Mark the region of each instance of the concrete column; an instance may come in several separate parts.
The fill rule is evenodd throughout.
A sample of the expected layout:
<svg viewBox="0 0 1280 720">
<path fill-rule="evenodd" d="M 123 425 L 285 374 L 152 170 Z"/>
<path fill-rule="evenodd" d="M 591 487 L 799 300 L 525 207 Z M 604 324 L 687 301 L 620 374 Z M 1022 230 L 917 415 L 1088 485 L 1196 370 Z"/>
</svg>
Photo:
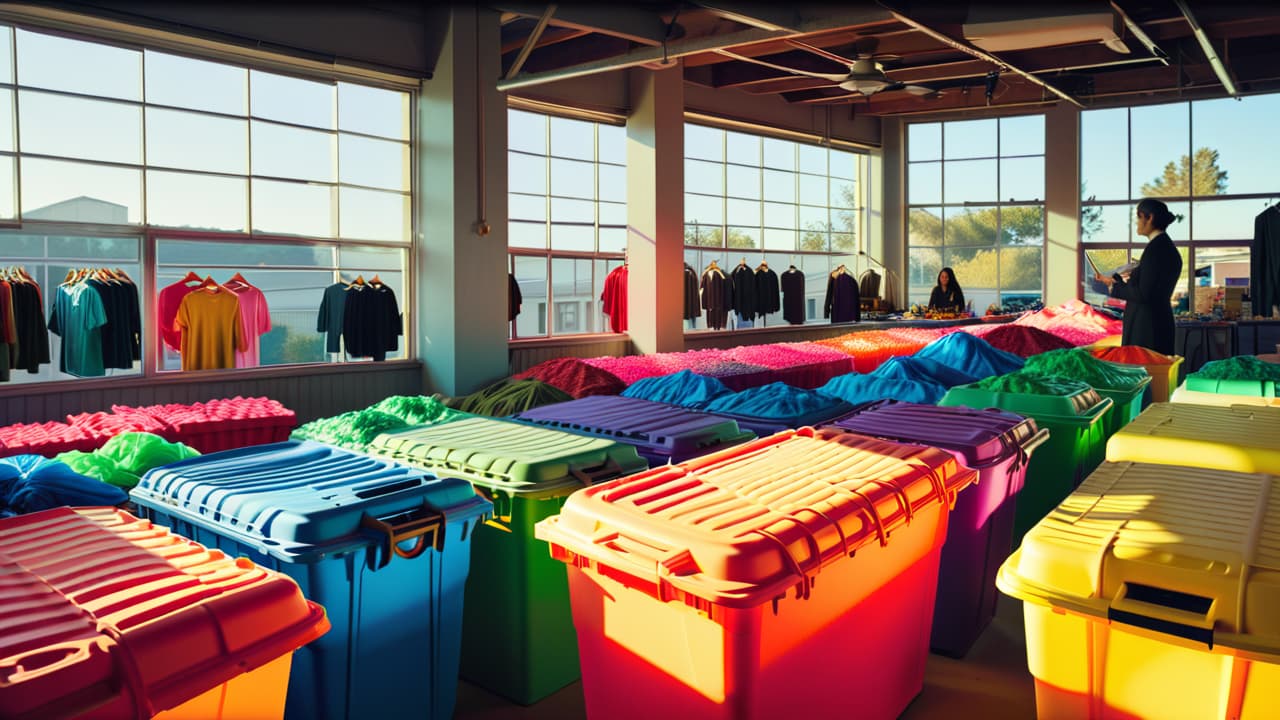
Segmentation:
<svg viewBox="0 0 1280 720">
<path fill-rule="evenodd" d="M 1045 128 L 1045 149 L 1046 181 L 1045 190 L 1046 234 L 1044 254 L 1044 301 L 1047 307 L 1081 297 L 1080 259 L 1078 254 L 1080 245 L 1079 125 L 1079 110 L 1065 103 L 1059 103 L 1047 110 Z"/>
<path fill-rule="evenodd" d="M 422 83 L 417 117 L 419 130 L 416 151 L 419 195 L 415 209 L 418 231 L 414 241 L 419 355 L 425 363 L 424 387 L 450 395 L 466 394 L 507 375 L 507 174 L 506 151 L 507 121 L 505 95 L 494 88 L 500 73 L 499 12 L 457 4 L 450 13 L 450 25 L 434 78 Z"/>
<path fill-rule="evenodd" d="M 881 167 L 880 179 L 882 238 L 881 253 L 878 257 L 888 270 L 882 281 L 886 288 L 889 283 L 894 283 L 897 291 L 899 310 L 910 305 L 906 283 L 907 271 L 906 248 L 907 243 L 905 169 L 905 124 L 898 118 L 889 117 L 882 120 L 882 147 L 879 159 L 872 162 L 872 167 Z"/>
<path fill-rule="evenodd" d="M 630 78 L 632 112 L 627 123 L 627 201 L 628 223 L 628 331 L 636 351 L 641 353 L 678 352 L 684 349 L 683 323 L 683 79 L 681 67 L 660 70 L 634 69 Z"/>
</svg>

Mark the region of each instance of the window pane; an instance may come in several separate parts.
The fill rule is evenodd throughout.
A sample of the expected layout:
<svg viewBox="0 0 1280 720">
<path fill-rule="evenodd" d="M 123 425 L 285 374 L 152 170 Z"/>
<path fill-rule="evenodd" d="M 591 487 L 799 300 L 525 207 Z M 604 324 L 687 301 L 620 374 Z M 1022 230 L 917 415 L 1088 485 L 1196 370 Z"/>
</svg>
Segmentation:
<svg viewBox="0 0 1280 720">
<path fill-rule="evenodd" d="M 18 83 L 22 85 L 137 101 L 141 101 L 142 56 L 140 52 L 102 44 L 37 33 L 18 29 L 17 34 L 18 68 Z"/>
<path fill-rule="evenodd" d="M 409 242 L 410 217 L 411 207 L 409 195 L 404 194 L 343 187 L 338 190 L 340 202 L 339 214 L 340 224 L 340 234 L 342 238 L 404 242 Z"/>
<path fill-rule="evenodd" d="M 1186 104 L 1178 104 L 1130 108 L 1131 137 L 1142 139 L 1132 144 L 1131 197 L 1136 198 L 1152 196 L 1189 196 L 1188 168 L 1189 116 Z"/>
<path fill-rule="evenodd" d="M 845 252 L 850 253 L 857 250 L 856 234 L 847 232 L 836 232 L 832 234 L 832 250 L 838 252 Z M 853 263 L 849 262 L 851 268 Z"/>
<path fill-rule="evenodd" d="M 761 162 L 761 137 L 735 132 L 726 131 L 726 158 L 728 162 L 752 166 L 759 166 Z M 777 165 L 782 169 L 790 169 L 784 166 Z"/>
<path fill-rule="evenodd" d="M 942 208 L 913 208 L 909 210 L 908 223 L 908 244 L 913 247 L 920 245 L 937 246 L 943 243 Z"/>
<path fill-rule="evenodd" d="M 826 148 L 801 143 L 797 143 L 799 152 L 799 168 L 801 172 L 823 175 L 828 174 L 828 152 Z"/>
<path fill-rule="evenodd" d="M 217 117 L 195 113 L 149 108 L 146 113 L 146 129 L 147 165 L 236 174 L 248 174 L 248 121 Z M 199 142 L 193 142 L 192 138 L 199 138 Z"/>
<path fill-rule="evenodd" d="M 611 163 L 621 166 L 626 166 L 626 131 L 625 127 L 602 124 L 598 124 L 597 128 L 598 138 L 598 160 L 603 163 Z"/>
<path fill-rule="evenodd" d="M 1039 294 L 1042 288 L 1043 260 L 1043 246 L 1030 246 L 1028 247 L 1005 247 L 1000 249 L 1000 285 L 1003 295 L 1012 292 Z M 985 311 L 985 306 L 979 307 L 975 302 L 974 309 L 979 312 Z"/>
<path fill-rule="evenodd" d="M 1084 242 L 1099 243 L 1128 243 L 1133 237 L 1131 226 L 1132 217 L 1134 213 L 1133 206 L 1125 205 L 1091 206 L 1082 206 L 1081 214 L 1082 236 Z"/>
<path fill-rule="evenodd" d="M 912 123 L 907 126 L 908 160 L 913 162 L 931 160 L 940 160 L 942 156 L 941 149 L 941 123 Z"/>
<path fill-rule="evenodd" d="M 999 199 L 1003 201 L 1016 201 L 1039 200 L 1044 197 L 1045 170 L 1043 157 L 1004 159 L 1000 161 L 1000 188 Z"/>
<path fill-rule="evenodd" d="M 0 218 L 11 219 L 17 217 L 16 168 L 15 159 L 11 156 L 0 156 Z M 0 255 L 4 254 L 4 239 L 0 236 Z"/>
<path fill-rule="evenodd" d="M 1044 115 L 1030 115 L 1028 116 L 1000 118 L 999 122 L 1000 142 L 1000 155 L 1004 157 L 1018 155 L 1044 155 Z"/>
<path fill-rule="evenodd" d="M 250 110 L 253 117 L 327 129 L 334 129 L 336 89 L 334 84 L 296 78 L 255 70 L 250 70 Z"/>
<path fill-rule="evenodd" d="M 511 221 L 508 225 L 508 244 L 513 247 L 543 249 L 547 248 L 547 229 L 545 223 L 536 223 Z"/>
<path fill-rule="evenodd" d="M 729 199 L 726 204 L 727 224 L 761 226 L 761 203 L 756 201 Z"/>
<path fill-rule="evenodd" d="M 724 221 L 723 201 L 720 197 L 692 194 L 686 194 L 684 216 L 687 223 L 699 223 L 705 225 L 721 225 Z"/>
<path fill-rule="evenodd" d="M 365 271 L 402 271 L 405 261 L 405 253 L 404 249 L 384 247 L 344 245 L 338 248 L 339 267 L 343 269 L 353 269 Z M 397 290 L 397 298 L 404 296 Z"/>
<path fill-rule="evenodd" d="M 826 205 L 828 198 L 827 177 L 801 173 L 799 177 L 799 202 L 804 204 L 819 205 Z"/>
<path fill-rule="evenodd" d="M 996 159 L 947 162 L 944 171 L 944 202 L 950 204 L 968 202 L 988 202 L 996 200 L 998 196 Z"/>
<path fill-rule="evenodd" d="M 545 158 L 512 152 L 508 154 L 508 187 L 510 191 L 542 195 L 547 195 L 547 162 Z"/>
<path fill-rule="evenodd" d="M 595 251 L 595 232 L 593 227 L 589 226 L 559 224 L 551 223 L 551 248 L 555 250 L 590 252 Z"/>
<path fill-rule="evenodd" d="M 25 220 L 57 220 L 109 224 L 133 224 L 142 222 L 142 170 L 89 165 L 66 161 L 26 158 L 21 162 L 22 213 Z"/>
<path fill-rule="evenodd" d="M 31 91 L 20 91 L 19 114 L 21 148 L 23 152 L 134 164 L 141 164 L 142 111 L 140 106 L 56 95 Z"/>
<path fill-rule="evenodd" d="M 790 171 L 796 168 L 797 143 L 771 138 L 762 138 L 763 146 L 763 165 L 771 168 Z M 804 162 L 805 148 L 800 149 L 802 168 Z M 825 173 L 825 156 L 822 161 L 823 167 L 819 171 Z"/>
<path fill-rule="evenodd" d="M 857 206 L 857 193 L 854 181 L 844 181 L 833 177 L 830 182 L 830 194 L 829 203 L 832 207 L 849 208 L 853 208 Z"/>
<path fill-rule="evenodd" d="M 334 204 L 335 188 L 320 185 L 256 179 L 251 182 L 252 204 L 252 227 L 255 232 L 325 237 L 335 237 Z"/>
<path fill-rule="evenodd" d="M 1195 240 L 1251 240 L 1254 235 L 1254 218 L 1270 203 L 1257 200 L 1217 200 L 1192 202 L 1192 215 L 1191 238 Z M 1174 228 L 1183 225 L 1179 222 Z"/>
<path fill-rule="evenodd" d="M 945 208 L 944 213 L 944 241 L 946 246 L 990 246 L 996 244 L 998 213 L 997 208 Z M 961 288 L 966 286 L 961 280 Z"/>
<path fill-rule="evenodd" d="M 908 168 L 908 203 L 913 204 L 934 204 L 942 202 L 942 162 L 927 162 L 925 163 L 909 163 Z"/>
<path fill-rule="evenodd" d="M 764 170 L 764 199 L 768 201 L 792 203 L 796 202 L 796 191 L 797 179 L 795 173 L 770 170 Z"/>
<path fill-rule="evenodd" d="M 332 268 L 334 264 L 334 248 L 295 244 L 197 241 L 162 239 L 157 242 L 157 263 L 162 265 L 191 267 L 222 266 L 233 264 L 242 258 L 254 258 L 253 265 Z M 160 283 L 161 287 L 169 283 Z"/>
<path fill-rule="evenodd" d="M 600 225 L 611 225 L 623 227 L 627 226 L 627 218 L 626 205 L 622 203 L 614 203 L 602 202 L 598 204 L 598 210 L 599 216 L 598 221 Z"/>
<path fill-rule="evenodd" d="M 146 102 L 237 115 L 246 115 L 248 108 L 247 69 L 204 60 L 200 60 L 149 50 L 145 50 Z"/>
<path fill-rule="evenodd" d="M 709 247 L 722 247 L 724 239 L 723 230 L 720 226 L 713 226 L 693 224 L 685 224 L 685 244 L 689 245 Z"/>
<path fill-rule="evenodd" d="M 338 125 L 340 130 L 355 132 L 406 141 L 410 139 L 410 93 L 339 82 L 337 86 L 338 114 Z"/>
<path fill-rule="evenodd" d="M 791 204 L 773 203 L 765 202 L 764 207 L 764 225 L 768 227 L 786 229 L 795 229 L 797 225 L 797 206 Z"/>
<path fill-rule="evenodd" d="M 712 128 L 694 124 L 686 123 L 684 133 L 685 157 L 713 161 L 724 161 L 724 131 L 717 128 Z"/>
<path fill-rule="evenodd" d="M 764 248 L 769 249 L 787 251 L 791 251 L 796 248 L 797 240 L 797 232 L 794 230 L 786 230 L 767 228 L 763 231 Z"/>
<path fill-rule="evenodd" d="M 594 124 L 585 121 L 555 117 L 550 117 L 551 145 L 551 154 L 557 157 L 570 158 L 591 161 L 595 159 L 594 148 Z"/>
<path fill-rule="evenodd" d="M 945 159 L 992 157 L 997 156 L 997 121 L 992 119 L 950 122 L 944 124 L 944 137 Z"/>
<path fill-rule="evenodd" d="M 47 238 L 48 244 L 48 257 L 53 258 L 83 259 L 90 258 L 109 259 L 113 261 L 137 261 L 139 257 L 139 241 L 135 238 L 122 238 L 69 236 L 51 236 Z"/>
<path fill-rule="evenodd" d="M 1000 209 L 1001 239 L 1001 244 L 1039 244 L 1043 242 L 1044 236 L 1044 206 L 1019 206 L 1017 207 L 1005 207 Z"/>
<path fill-rule="evenodd" d="M 593 283 L 593 261 L 589 259 L 567 258 L 552 258 L 552 264 L 553 334 L 575 334 L 599 331 L 595 326 Z"/>
<path fill-rule="evenodd" d="M 518 150 L 542 155 L 546 153 L 547 116 L 518 110 L 508 110 L 508 133 L 510 150 Z"/>
<path fill-rule="evenodd" d="M 10 90 L 0 90 L 0 150 L 7 151 L 14 151 L 16 147 L 14 132 L 14 92 Z"/>
<path fill-rule="evenodd" d="M 854 153 L 835 150 L 829 150 L 830 176 L 853 180 L 857 178 L 857 165 L 859 156 Z"/>
<path fill-rule="evenodd" d="M 1273 142 L 1256 142 L 1258 138 L 1272 137 L 1275 119 L 1280 113 L 1280 93 L 1218 100 L 1192 102 L 1192 145 L 1196 152 L 1193 168 L 1193 186 L 1195 195 L 1210 195 L 1223 193 L 1269 193 L 1275 190 L 1274 172 L 1270 170 L 1280 164 L 1280 148 Z"/>
<path fill-rule="evenodd" d="M 242 232 L 247 228 L 248 202 L 247 179 L 243 179 L 147 170 L 147 217 L 150 224 L 188 229 Z"/>
<path fill-rule="evenodd" d="M 0 82 L 9 83 L 13 83 L 14 79 L 13 72 L 12 53 L 13 29 L 9 27 L 0 27 Z"/>
<path fill-rule="evenodd" d="M 815 207 L 803 205 L 799 207 L 799 228 L 808 231 L 830 231 L 831 228 L 828 222 L 828 210 L 824 207 Z"/>
<path fill-rule="evenodd" d="M 760 199 L 761 191 L 761 171 L 757 168 L 751 168 L 731 165 L 726 168 L 727 196 L 756 200 Z"/>
<path fill-rule="evenodd" d="M 845 233 L 856 233 L 858 225 L 858 210 L 837 209 L 832 210 L 831 214 L 832 218 L 833 230 Z"/>
<path fill-rule="evenodd" d="M 344 134 L 338 134 L 339 156 L 339 182 L 408 192 L 410 188 L 409 145 L 401 142 L 378 140 Z"/>
<path fill-rule="evenodd" d="M 522 299 L 521 310 L 515 321 L 515 337 L 534 337 L 547 334 L 547 259 L 542 257 L 533 257 L 515 256 L 513 273 L 520 288 Z"/>
<path fill-rule="evenodd" d="M 1124 108 L 1084 111 L 1080 117 L 1081 193 L 1082 199 L 1114 200 L 1127 199 L 1129 185 L 1127 160 L 1129 151 L 1128 132 L 1128 110 Z"/>
<path fill-rule="evenodd" d="M 997 250 L 993 249 L 968 248 L 948 249 L 943 250 L 943 263 L 954 270 L 956 279 L 965 292 L 967 302 L 971 302 L 975 308 L 984 308 L 997 300 L 998 279 Z"/>
<path fill-rule="evenodd" d="M 1216 288 L 1239 287 L 1247 285 L 1250 277 L 1251 254 L 1249 247 L 1242 246 L 1238 247 L 1196 247 L 1196 276 L 1198 285 Z"/>
<path fill-rule="evenodd" d="M 908 252 L 908 266 L 909 302 L 914 303 L 927 303 L 932 289 L 936 283 L 936 279 L 942 268 L 941 250 L 937 248 L 911 246 Z M 962 287 L 968 288 L 966 284 L 962 281 Z"/>
<path fill-rule="evenodd" d="M 550 159 L 551 167 L 551 194 L 556 196 L 589 199 L 595 199 L 595 176 L 593 163 L 580 161 L 556 159 Z"/>
<path fill-rule="evenodd" d="M 551 203 L 551 217 L 553 222 L 562 222 L 594 224 L 596 203 L 586 200 L 579 200 L 552 198 Z"/>
<path fill-rule="evenodd" d="M 685 191 L 716 195 L 722 195 L 724 191 L 724 166 L 718 163 L 695 160 L 685 160 Z"/>
<path fill-rule="evenodd" d="M 284 126 L 258 121 L 251 121 L 252 174 L 259 176 L 330 182 L 335 180 L 334 158 L 336 139 L 331 133 Z"/>
<path fill-rule="evenodd" d="M 545 221 L 547 216 L 545 196 L 508 193 L 508 211 L 510 219 L 515 220 Z"/>
<path fill-rule="evenodd" d="M 624 167 L 601 164 L 598 166 L 599 199 L 604 200 L 622 202 L 626 202 L 626 171 Z"/>
<path fill-rule="evenodd" d="M 759 243 L 760 229 L 753 227 L 728 227 L 727 247 L 731 249 L 747 249 L 759 247 Z"/>
<path fill-rule="evenodd" d="M 824 223 L 805 226 L 799 233 L 799 242 L 798 246 L 800 250 L 811 252 L 826 252 L 830 251 L 831 234 Z"/>
<path fill-rule="evenodd" d="M 627 246 L 627 231 L 625 227 L 615 227 L 613 228 L 603 228 L 599 229 L 598 242 L 600 252 L 614 252 L 621 253 L 625 251 Z"/>
</svg>

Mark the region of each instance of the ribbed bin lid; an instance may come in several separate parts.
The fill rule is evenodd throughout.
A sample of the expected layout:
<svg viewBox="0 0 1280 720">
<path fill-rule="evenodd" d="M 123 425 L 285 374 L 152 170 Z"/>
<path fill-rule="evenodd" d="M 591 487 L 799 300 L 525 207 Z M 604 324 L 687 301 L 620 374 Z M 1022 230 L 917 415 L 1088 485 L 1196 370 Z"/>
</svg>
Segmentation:
<svg viewBox="0 0 1280 720">
<path fill-rule="evenodd" d="M 159 507 L 216 527 L 276 557 L 302 563 L 319 551 L 330 553 L 367 545 L 385 529 L 374 521 L 384 521 L 401 530 L 412 524 L 424 532 L 443 516 L 460 519 L 488 511 L 489 502 L 477 496 L 467 481 L 451 478 L 438 478 L 419 469 L 310 441 L 291 441 L 230 450 L 194 458 L 147 472 L 130 497 L 142 506 Z"/>
<path fill-rule="evenodd" d="M 329 627 L 322 608 L 305 600 L 294 581 L 242 559 L 233 559 L 114 508 L 57 509 L 0 520 L 0 698 L 0 717 L 29 719 L 78 716 L 93 711 L 93 717 L 145 717 L 169 709 L 298 648 L 325 633 Z"/>
<path fill-rule="evenodd" d="M 1277 397 L 1276 381 L 1268 379 L 1238 379 L 1205 377 L 1192 372 L 1185 378 L 1185 385 L 1187 389 L 1199 392 L 1240 395 L 1255 397 L 1270 398 Z"/>
<path fill-rule="evenodd" d="M 996 464 L 1017 453 L 1028 451 L 1045 432 L 1038 431 L 1034 420 L 995 409 L 976 409 L 965 407 L 945 407 L 908 403 L 892 403 L 837 421 L 836 427 L 901 442 L 920 443 L 960 453 L 969 467 L 974 468 Z"/>
<path fill-rule="evenodd" d="M 1002 566 L 997 583 L 1003 592 L 1024 600 L 1200 642 L 1263 655 L 1268 663 L 1280 660 L 1280 477 L 1137 463 L 1104 463 L 1069 497 L 1025 536 L 1021 546 Z"/>
<path fill-rule="evenodd" d="M 846 557 L 869 542 L 891 543 L 893 531 L 931 504 L 952 502 L 956 492 L 975 480 L 975 472 L 959 465 L 952 455 L 934 448 L 888 442 L 834 429 L 802 429 L 783 432 L 688 462 L 667 466 L 574 493 L 567 500 L 560 514 L 536 525 L 535 535 L 572 555 L 585 556 L 604 566 L 657 585 L 660 598 L 693 597 L 728 606 L 751 607 L 770 601 L 794 586 L 805 596 L 819 567 Z"/>
<path fill-rule="evenodd" d="M 412 464 L 465 478 L 482 487 L 513 493 L 557 493 L 647 469 L 648 465 L 631 445 L 503 420 L 486 418 L 469 418 L 441 426 L 409 428 L 381 435 L 370 444 L 370 451 Z"/>
<path fill-rule="evenodd" d="M 613 396 L 591 396 L 576 400 L 527 410 L 515 416 L 518 420 L 560 430 L 584 433 L 657 448 L 671 448 L 677 445 L 694 444 L 715 445 L 739 442 L 753 438 L 754 434 L 740 430 L 736 422 L 722 417 L 631 397 Z"/>
<path fill-rule="evenodd" d="M 1179 403 L 1157 403 L 1150 406 L 1110 438 L 1107 445 L 1107 459 L 1116 462 L 1126 461 L 1162 464 L 1190 464 L 1227 470 L 1280 474 L 1280 408 L 1244 405 L 1227 407 Z"/>
</svg>

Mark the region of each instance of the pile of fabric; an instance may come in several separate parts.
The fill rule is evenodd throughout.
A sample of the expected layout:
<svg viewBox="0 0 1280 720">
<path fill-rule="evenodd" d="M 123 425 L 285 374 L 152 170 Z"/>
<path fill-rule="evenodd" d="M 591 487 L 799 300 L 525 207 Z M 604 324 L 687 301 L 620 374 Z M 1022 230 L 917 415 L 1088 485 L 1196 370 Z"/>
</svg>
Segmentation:
<svg viewBox="0 0 1280 720">
<path fill-rule="evenodd" d="M 710 403 L 718 398 L 731 394 L 732 390 L 716 378 L 695 373 L 689 370 L 684 370 L 672 375 L 642 379 L 628 387 L 622 394 L 623 396 L 670 404 L 692 409 L 704 409 Z"/>
<path fill-rule="evenodd" d="M 0 459 L 0 517 L 37 512 L 61 506 L 111 506 L 123 504 L 129 496 L 122 489 L 76 472 L 65 463 L 32 454 L 22 454 Z"/>
<path fill-rule="evenodd" d="M 575 399 L 595 395 L 618 395 L 625 389 L 626 385 L 619 377 L 605 370 L 587 363 L 580 359 L 567 357 L 548 360 L 512 377 L 513 380 L 534 379 L 560 389 Z"/>
<path fill-rule="evenodd" d="M 349 449 L 363 451 L 374 438 L 383 433 L 408 427 L 407 423 L 401 418 L 382 411 L 366 408 L 312 421 L 301 426 L 293 431 L 291 438 L 297 440 L 311 440 Z"/>
<path fill-rule="evenodd" d="M 918 359 L 930 360 L 974 378 L 983 378 L 1015 371 L 1023 366 L 1024 360 L 1017 355 L 999 349 L 970 333 L 956 332 L 944 336 L 919 351 L 914 357 Z"/>
<path fill-rule="evenodd" d="M 538 407 L 555 403 L 566 402 L 575 398 L 555 387 L 537 380 L 527 378 L 522 380 L 505 379 L 484 388 L 472 394 L 455 399 L 451 406 L 464 412 L 492 417 L 504 417 Z"/>
<path fill-rule="evenodd" d="M 998 349 L 1026 358 L 1036 354 L 1058 349 L 1075 347 L 1072 343 L 1039 328 L 1013 324 L 998 326 L 984 334 L 981 339 Z"/>
<path fill-rule="evenodd" d="M 64 463 L 77 473 L 117 487 L 128 489 L 136 486 L 142 475 L 152 469 L 201 455 L 198 451 L 184 444 L 170 442 L 155 434 L 143 432 L 128 432 L 110 437 L 101 448 L 91 452 L 71 451 L 57 455 L 54 460 Z"/>
</svg>

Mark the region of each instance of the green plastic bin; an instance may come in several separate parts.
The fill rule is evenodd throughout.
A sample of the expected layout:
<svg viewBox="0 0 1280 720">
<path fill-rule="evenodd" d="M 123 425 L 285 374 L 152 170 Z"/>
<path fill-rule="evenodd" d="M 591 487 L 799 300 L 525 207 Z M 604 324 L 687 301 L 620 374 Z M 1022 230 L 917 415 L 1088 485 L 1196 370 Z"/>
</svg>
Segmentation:
<svg viewBox="0 0 1280 720">
<path fill-rule="evenodd" d="M 1185 383 L 1186 388 L 1191 391 L 1268 398 L 1277 397 L 1277 387 L 1274 381 L 1267 379 L 1228 379 L 1204 377 L 1196 373 L 1192 373 L 1187 376 Z"/>
<path fill-rule="evenodd" d="M 1065 377 L 1086 383 L 1097 391 L 1101 396 L 1112 400 L 1113 405 L 1105 420 L 1105 434 L 1108 439 L 1135 418 L 1145 406 L 1146 390 L 1153 380 L 1145 367 L 1110 362 L 1098 358 L 1085 348 L 1069 348 L 1041 353 L 1028 358 L 1022 371 Z"/>
<path fill-rule="evenodd" d="M 1074 386 L 1070 395 L 1049 395 L 986 390 L 975 383 L 952 387 L 938 405 L 1004 409 L 1034 419 L 1039 427 L 1049 429 L 1049 439 L 1030 457 L 1024 487 L 1017 496 L 1014 519 L 1014 547 L 1018 545 L 1024 534 L 1065 499 L 1104 459 L 1106 443 L 1105 422 L 1114 402 L 1082 382 L 1057 378 L 1061 383 Z"/>
<path fill-rule="evenodd" d="M 369 451 L 407 464 L 466 479 L 494 504 L 493 519 L 477 528 L 472 544 L 472 563 L 465 590 L 460 674 L 465 679 L 524 705 L 532 704 L 580 678 L 580 669 L 564 562 L 552 560 L 549 545 L 533 536 L 536 523 L 559 512 L 568 495 L 586 486 L 645 470 L 648 466 L 632 446 L 605 439 L 589 437 L 497 419 L 475 417 L 436 426 L 409 428 L 382 434 L 369 445 Z"/>
</svg>

